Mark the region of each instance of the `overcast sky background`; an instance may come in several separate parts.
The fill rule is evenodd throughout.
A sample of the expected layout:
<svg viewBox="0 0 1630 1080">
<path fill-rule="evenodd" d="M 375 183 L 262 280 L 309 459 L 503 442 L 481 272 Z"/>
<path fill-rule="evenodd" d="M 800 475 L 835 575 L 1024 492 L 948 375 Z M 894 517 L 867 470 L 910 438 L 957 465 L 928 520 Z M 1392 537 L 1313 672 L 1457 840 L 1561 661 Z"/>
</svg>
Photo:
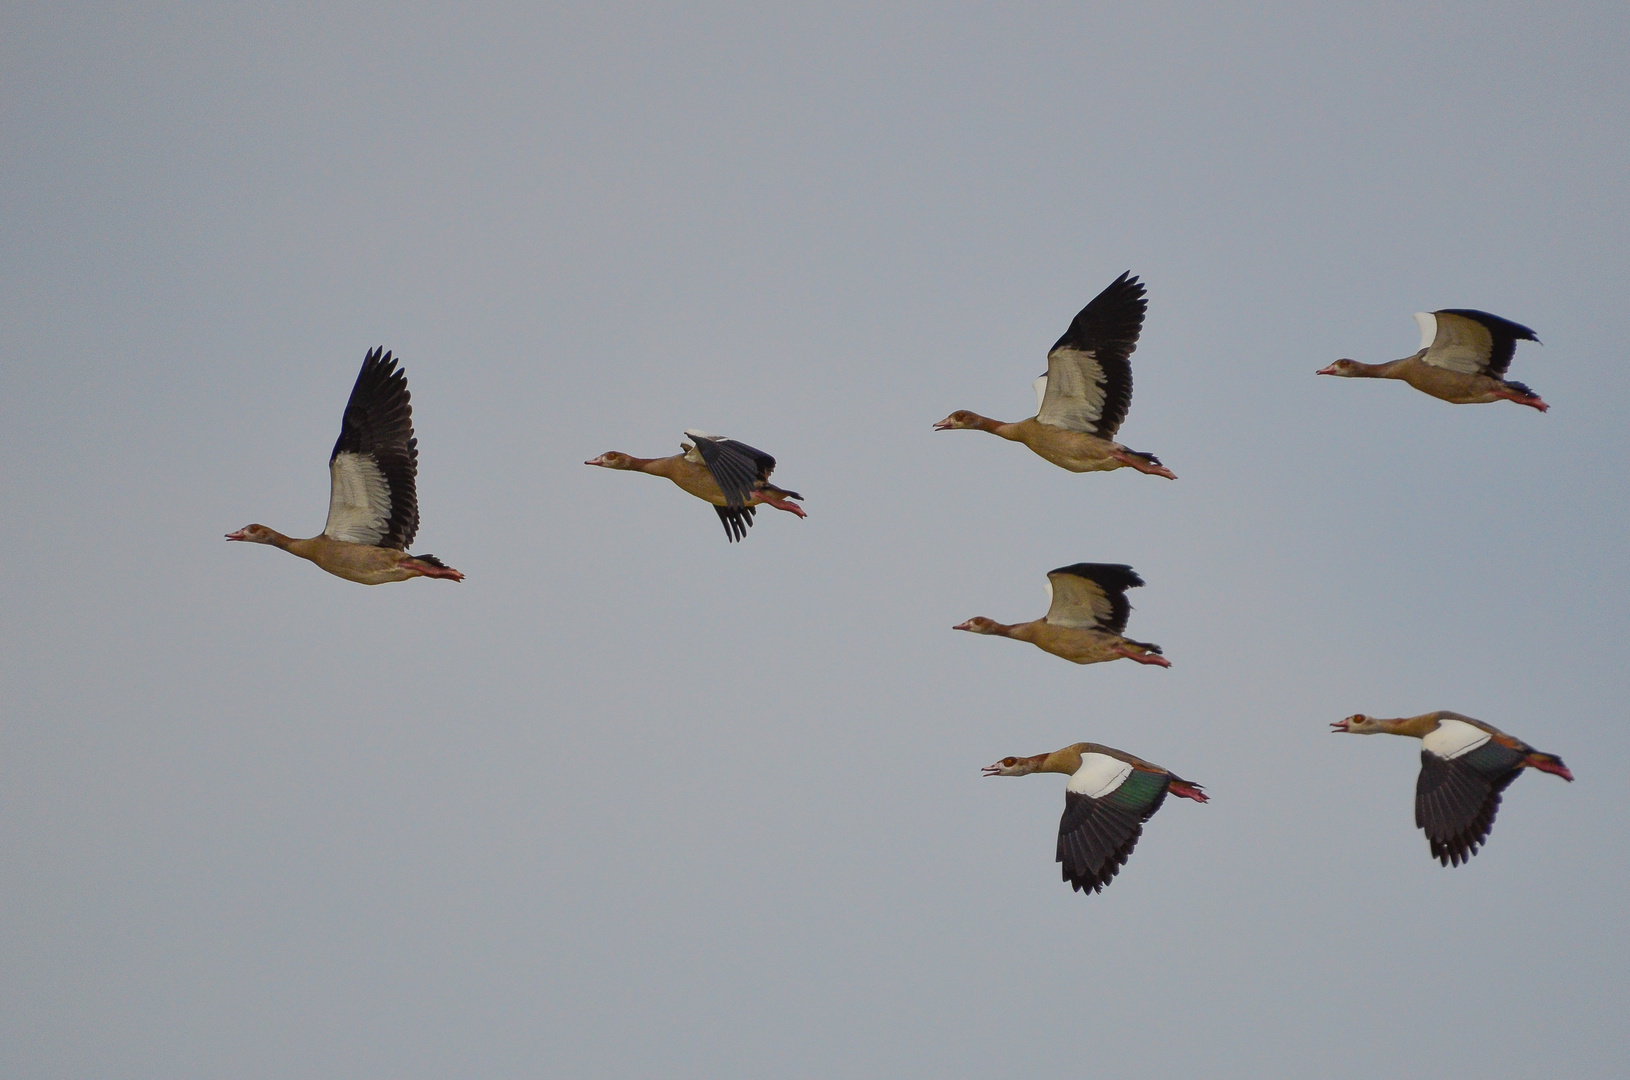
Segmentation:
<svg viewBox="0 0 1630 1080">
<path fill-rule="evenodd" d="M 1630 941 L 1626 353 L 1630 259 L 1630 6 L 1602 4 L 747 6 L 680 4 L 460 13 L 356 6 L 11 5 L 0 18 L 0 581 L 0 1075 L 33 1078 L 669 1076 L 1623 1076 Z M 361 588 L 276 551 L 220 539 L 250 521 L 310 536 L 326 515 L 328 452 L 364 352 L 392 347 L 408 371 L 421 450 L 419 541 L 469 579 Z M 1022 419 L 1047 349 L 1085 301 L 1128 268 L 1150 287 L 1125 444 L 1157 455 L 1182 478 L 1069 474 L 988 435 L 929 429 L 954 408 Z M 1527 774 L 1509 790 L 1488 846 L 1465 868 L 1440 869 L 1412 821 L 1418 743 L 1329 736 L 1336 718 L 1462 710 L 1565 758 L 1579 782 Z M 981 779 L 980 766 L 1086 739 L 1126 749 L 1209 787 L 1210 805 L 1170 799 L 1103 895 L 1073 894 L 1052 862 L 1064 778 Z M 1510 369 L 1553 407 L 1449 406 L 1397 384 L 1315 378 L 1337 356 L 1379 362 L 1415 351 L 1414 310 L 1481 307 L 1535 328 Z M 949 630 L 977 613 L 1013 623 L 1045 612 L 1044 572 L 1075 561 L 1130 562 L 1144 577 L 1129 633 L 1162 644 L 1174 667 L 1073 666 L 1022 645 Z M 661 480 L 583 467 L 598 453 L 672 454 L 686 426 L 722 432 L 773 452 L 810 518 L 763 511 L 745 543 L 729 546 L 712 511 Z"/>
</svg>

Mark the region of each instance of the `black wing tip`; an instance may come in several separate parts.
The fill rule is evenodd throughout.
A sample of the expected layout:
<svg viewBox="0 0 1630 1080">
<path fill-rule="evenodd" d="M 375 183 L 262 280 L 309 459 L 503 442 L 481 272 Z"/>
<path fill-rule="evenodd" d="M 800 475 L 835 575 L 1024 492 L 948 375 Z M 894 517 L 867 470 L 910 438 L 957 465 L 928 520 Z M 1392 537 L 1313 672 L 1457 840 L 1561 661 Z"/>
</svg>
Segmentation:
<svg viewBox="0 0 1630 1080">
<path fill-rule="evenodd" d="M 713 506 L 724 528 L 728 541 L 733 543 L 744 539 L 748 528 L 753 525 L 754 507 Z"/>
<path fill-rule="evenodd" d="M 1127 589 L 1145 586 L 1144 580 L 1128 564 L 1077 563 L 1050 571 L 1048 576 L 1061 573 L 1079 577 L 1091 581 L 1107 591 L 1116 592 L 1123 592 Z"/>
<path fill-rule="evenodd" d="M 1483 325 L 1492 332 L 1509 336 L 1518 340 L 1539 341 L 1534 331 L 1528 327 L 1494 314 L 1477 309 L 1450 309 L 1438 309 L 1434 314 L 1450 314 L 1470 319 Z"/>
</svg>

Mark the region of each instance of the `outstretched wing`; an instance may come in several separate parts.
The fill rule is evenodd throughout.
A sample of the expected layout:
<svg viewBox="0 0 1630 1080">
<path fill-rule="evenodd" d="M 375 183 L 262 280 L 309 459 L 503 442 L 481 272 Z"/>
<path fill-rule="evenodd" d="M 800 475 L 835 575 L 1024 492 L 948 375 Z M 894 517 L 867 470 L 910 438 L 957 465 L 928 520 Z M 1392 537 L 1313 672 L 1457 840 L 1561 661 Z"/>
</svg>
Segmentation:
<svg viewBox="0 0 1630 1080">
<path fill-rule="evenodd" d="M 1147 772 L 1101 754 L 1083 754 L 1083 765 L 1071 779 L 1066 791 L 1066 805 L 1060 824 L 1056 859 L 1061 865 L 1062 877 L 1077 891 L 1098 892 L 1109 883 L 1127 861 L 1141 835 L 1142 824 L 1158 810 L 1165 797 L 1169 781 L 1167 775 Z M 1097 794 L 1088 794 L 1085 788 L 1095 789 Z"/>
<path fill-rule="evenodd" d="M 391 353 L 377 348 L 367 353 L 345 410 L 341 430 L 330 458 L 331 486 L 330 510 L 323 532 L 331 538 L 348 542 L 405 550 L 416 534 L 419 518 L 416 497 L 417 446 L 413 433 L 410 400 L 404 371 L 398 369 Z"/>
<path fill-rule="evenodd" d="M 1143 586 L 1143 580 L 1128 565 L 1080 563 L 1050 571 L 1047 579 L 1052 600 L 1045 621 L 1050 624 L 1077 629 L 1099 629 L 1115 634 L 1124 634 L 1131 608 L 1125 594 L 1128 588 Z"/>
<path fill-rule="evenodd" d="M 1539 341 L 1531 329 L 1486 312 L 1470 309 L 1444 309 L 1434 313 L 1416 313 L 1415 318 L 1422 331 L 1423 362 L 1432 366 L 1465 374 L 1487 374 L 1496 378 L 1503 377 L 1513 357 L 1517 339 Z"/>
<path fill-rule="evenodd" d="M 686 435 L 691 438 L 707 469 L 719 486 L 729 508 L 742 508 L 751 498 L 757 483 L 768 479 L 775 467 L 775 459 L 770 455 L 739 441 L 687 430 Z"/>
<path fill-rule="evenodd" d="M 1424 748 L 1416 795 L 1416 823 L 1426 834 L 1432 856 L 1445 866 L 1465 863 L 1487 839 L 1501 801 L 1501 792 L 1520 774 L 1525 752 L 1492 739 L 1455 757 L 1443 757 Z"/>
<path fill-rule="evenodd" d="M 1082 309 L 1048 355 L 1048 374 L 1036 381 L 1039 403 L 1037 418 L 1041 423 L 1111 439 L 1124 419 L 1131 401 L 1132 379 L 1129 358 L 1135 348 L 1147 306 L 1144 286 L 1128 272 L 1122 275 Z"/>
</svg>

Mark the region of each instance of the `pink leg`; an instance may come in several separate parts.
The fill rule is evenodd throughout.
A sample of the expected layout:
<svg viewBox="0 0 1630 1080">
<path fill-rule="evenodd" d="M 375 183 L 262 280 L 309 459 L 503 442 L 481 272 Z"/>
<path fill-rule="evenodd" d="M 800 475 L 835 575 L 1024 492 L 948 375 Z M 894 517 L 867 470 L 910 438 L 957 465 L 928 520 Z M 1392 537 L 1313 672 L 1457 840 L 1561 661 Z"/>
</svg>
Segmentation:
<svg viewBox="0 0 1630 1080">
<path fill-rule="evenodd" d="M 1170 794 L 1202 803 L 1208 802 L 1209 798 L 1198 785 L 1192 785 L 1186 782 L 1173 779 L 1169 784 L 1168 790 Z"/>
<path fill-rule="evenodd" d="M 1560 776 L 1571 782 L 1573 778 L 1570 770 L 1558 760 L 1547 755 L 1531 754 L 1525 760 L 1524 764 L 1544 772 Z"/>
<path fill-rule="evenodd" d="M 1134 455 L 1117 451 L 1111 453 L 1112 458 L 1143 473 L 1175 480 L 1177 476 L 1163 466 L 1145 460 Z"/>
<path fill-rule="evenodd" d="M 1116 649 L 1117 655 L 1134 660 L 1141 664 L 1160 666 L 1166 668 L 1171 666 L 1170 662 L 1158 654 L 1137 652 L 1125 649 Z"/>
<path fill-rule="evenodd" d="M 1518 404 L 1534 408 L 1539 411 L 1544 412 L 1548 411 L 1549 406 L 1536 395 L 1523 395 L 1515 393 L 1503 393 L 1499 396 Z"/>
<path fill-rule="evenodd" d="M 792 513 L 801 518 L 807 517 L 805 511 L 799 506 L 794 503 L 761 491 L 757 494 L 761 502 L 774 508 Z"/>
<path fill-rule="evenodd" d="M 439 566 L 409 557 L 401 560 L 398 565 L 406 569 L 412 570 L 421 576 L 459 581 L 463 580 L 464 576 L 461 572 L 449 567 Z"/>
</svg>

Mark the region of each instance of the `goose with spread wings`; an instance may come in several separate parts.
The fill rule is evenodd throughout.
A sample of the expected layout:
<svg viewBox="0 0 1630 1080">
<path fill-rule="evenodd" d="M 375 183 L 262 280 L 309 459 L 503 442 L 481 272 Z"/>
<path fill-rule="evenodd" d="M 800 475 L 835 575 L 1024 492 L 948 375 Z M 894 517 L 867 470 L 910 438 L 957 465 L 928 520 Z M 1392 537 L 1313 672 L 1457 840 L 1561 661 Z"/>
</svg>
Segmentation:
<svg viewBox="0 0 1630 1080">
<path fill-rule="evenodd" d="M 953 629 L 1026 641 L 1049 653 L 1078 664 L 1089 664 L 1125 658 L 1147 665 L 1170 667 L 1159 645 L 1137 641 L 1123 636 L 1131 609 L 1126 590 L 1145 584 L 1129 565 L 1080 563 L 1054 570 L 1047 574 L 1050 605 L 1045 617 L 1021 624 L 1005 624 L 980 616 L 957 625 Z"/>
<path fill-rule="evenodd" d="M 1422 334 L 1419 351 L 1408 357 L 1375 365 L 1342 358 L 1320 370 L 1316 374 L 1353 378 L 1398 379 L 1431 396 L 1455 404 L 1487 403 L 1505 399 L 1544 412 L 1550 407 L 1525 384 L 1504 379 L 1519 340 L 1539 342 L 1532 329 L 1487 312 L 1471 309 L 1445 309 L 1434 312 L 1419 312 L 1414 315 Z"/>
<path fill-rule="evenodd" d="M 1332 732 L 1360 734 L 1383 733 L 1420 738 L 1422 767 L 1416 784 L 1415 819 L 1428 838 L 1430 854 L 1446 867 L 1467 862 L 1488 839 L 1504 790 L 1528 767 L 1573 781 L 1573 775 L 1558 756 L 1541 752 L 1485 722 L 1454 712 L 1441 710 L 1409 718 L 1383 719 L 1357 714 L 1331 724 Z"/>
<path fill-rule="evenodd" d="M 423 577 L 461 581 L 464 575 L 431 555 L 409 555 L 407 549 L 417 532 L 419 516 L 416 494 L 417 447 L 405 374 L 390 352 L 376 348 L 366 355 L 342 418 L 342 429 L 329 460 L 331 487 L 329 514 L 322 533 L 309 539 L 294 539 L 258 523 L 226 535 L 227 540 L 270 544 L 306 559 L 330 573 L 354 582 L 371 585 Z"/>
<path fill-rule="evenodd" d="M 1202 803 L 1210 801 L 1201 785 L 1182 779 L 1168 770 L 1121 751 L 1099 744 L 1082 742 L 1048 754 L 1022 758 L 1007 757 L 981 771 L 984 776 L 1022 776 L 1043 772 L 1067 774 L 1066 803 L 1059 829 L 1055 861 L 1061 864 L 1062 878 L 1077 892 L 1097 893 L 1107 886 L 1127 861 L 1140 838 L 1143 825 L 1159 810 L 1168 794 Z"/>
<path fill-rule="evenodd" d="M 1015 423 L 1005 423 L 962 409 L 934 425 L 935 430 L 982 430 L 1021 443 L 1046 460 L 1072 472 L 1106 471 L 1126 467 L 1175 480 L 1175 476 L 1153 455 L 1132 450 L 1113 440 L 1129 409 L 1133 390 L 1130 356 L 1136 346 L 1147 307 L 1145 286 L 1127 271 L 1086 305 L 1048 354 L 1048 371 L 1033 382 L 1038 404 L 1038 415 Z"/>
<path fill-rule="evenodd" d="M 775 486 L 768 481 L 777 464 L 774 457 L 745 443 L 700 431 L 686 430 L 680 454 L 655 459 L 639 458 L 615 450 L 589 460 L 584 464 L 625 471 L 635 471 L 668 478 L 684 491 L 713 505 L 730 542 L 740 541 L 754 523 L 755 506 L 766 505 L 806 518 L 806 512 L 792 500 L 803 500 L 800 494 Z"/>
</svg>

